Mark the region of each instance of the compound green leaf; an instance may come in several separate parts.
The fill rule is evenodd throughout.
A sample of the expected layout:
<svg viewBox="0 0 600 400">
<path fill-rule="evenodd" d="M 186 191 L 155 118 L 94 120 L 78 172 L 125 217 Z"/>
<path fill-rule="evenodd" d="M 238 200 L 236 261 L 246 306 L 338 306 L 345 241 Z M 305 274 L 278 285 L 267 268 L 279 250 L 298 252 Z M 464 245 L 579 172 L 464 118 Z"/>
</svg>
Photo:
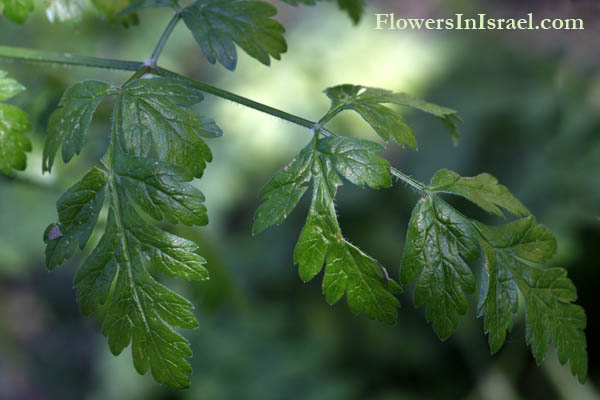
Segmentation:
<svg viewBox="0 0 600 400">
<path fill-rule="evenodd" d="M 212 119 L 201 116 L 185 107 L 201 102 L 203 98 L 201 93 L 178 80 L 158 77 L 147 79 L 138 79 L 128 84 L 119 92 L 115 106 L 114 118 L 116 131 L 120 146 L 126 154 L 142 157 L 157 159 L 182 167 L 194 177 L 201 177 L 206 166 L 212 159 L 212 153 L 202 138 L 222 136 L 222 132 Z"/>
<path fill-rule="evenodd" d="M 106 185 L 108 181 L 108 174 L 96 168 L 94 168 L 85 175 L 83 179 L 69 189 L 61 197 L 57 203 L 57 208 L 59 220 L 58 224 L 49 225 L 44 235 L 44 240 L 47 244 L 46 251 L 46 265 L 49 270 L 53 270 L 65 260 L 71 257 L 79 244 L 79 249 L 84 249 L 94 229 L 101 209 L 104 202 Z"/>
<path fill-rule="evenodd" d="M 546 227 L 537 225 L 533 217 L 527 217 L 499 227 L 490 227 L 476 222 L 476 226 L 480 234 L 485 257 L 484 281 L 479 304 L 479 315 L 484 317 L 484 329 L 489 334 L 490 348 L 493 353 L 500 348 L 512 326 L 512 315 L 517 311 L 518 303 L 516 288 L 523 294 L 526 312 L 526 339 L 537 362 L 541 363 L 546 356 L 551 343 L 555 345 L 560 363 L 569 363 L 571 371 L 581 382 L 585 381 L 587 374 L 587 364 L 586 339 L 583 331 L 586 326 L 586 316 L 584 310 L 579 306 L 572 304 L 577 298 L 575 287 L 563 268 L 544 269 L 536 265 L 547 262 L 556 251 L 556 241 Z"/>
<path fill-rule="evenodd" d="M 310 208 L 306 223 L 302 231 L 294 252 L 294 261 L 298 266 L 301 279 L 306 282 L 313 278 L 325 267 L 322 289 L 328 303 L 335 304 L 345 295 L 350 309 L 357 314 L 364 311 L 368 317 L 390 324 L 395 324 L 399 303 L 394 295 L 401 291 L 400 287 L 388 277 L 382 266 L 344 239 L 337 221 L 333 200 L 336 190 L 340 182 L 332 168 L 331 163 L 326 160 L 329 156 L 316 155 L 311 168 L 313 179 L 313 194 Z M 331 148 L 327 143 L 324 147 Z"/>
<path fill-rule="evenodd" d="M 24 24 L 29 14 L 33 11 L 34 7 L 34 0 L 0 0 L 0 3 L 3 4 L 3 13 L 7 18 L 16 23 L 20 24 Z"/>
<path fill-rule="evenodd" d="M 331 100 L 331 110 L 335 110 L 336 113 L 345 110 L 354 110 L 365 120 L 380 137 L 386 141 L 392 139 L 402 146 L 408 146 L 414 149 L 417 148 L 417 142 L 412 131 L 400 114 L 382 104 L 388 103 L 406 106 L 434 115 L 444 121 L 454 139 L 458 139 L 459 135 L 455 122 L 459 120 L 456 111 L 417 99 L 403 93 L 396 93 L 382 89 L 348 84 L 345 84 L 326 89 L 325 93 Z"/>
<path fill-rule="evenodd" d="M 247 54 L 266 65 L 270 65 L 270 57 L 277 59 L 288 49 L 283 34 L 285 30 L 281 24 L 272 18 L 277 12 L 276 8 L 271 4 L 260 1 L 228 0 L 198 0 L 192 5 L 184 9 L 182 13 L 183 20 L 192 33 L 209 62 L 214 63 L 218 61 L 229 70 L 234 70 L 237 63 L 237 53 L 234 43 L 244 50 Z"/>
<path fill-rule="evenodd" d="M 260 198 L 263 202 L 256 211 L 253 233 L 258 234 L 273 225 L 277 225 L 284 221 L 293 210 L 307 189 L 307 185 L 313 176 L 311 171 L 317 157 L 325 166 L 328 174 L 325 178 L 326 185 L 330 185 L 331 194 L 335 196 L 335 187 L 341 185 L 339 174 L 354 184 L 362 187 L 367 185 L 373 188 L 388 187 L 392 183 L 389 171 L 390 164 L 384 159 L 376 155 L 385 149 L 380 144 L 366 140 L 350 137 L 327 137 L 319 140 L 316 149 L 313 142 L 309 143 L 289 164 L 276 173 L 261 191 Z"/>
<path fill-rule="evenodd" d="M 465 295 L 475 291 L 475 281 L 466 261 L 477 258 L 479 254 L 477 235 L 470 221 L 436 196 L 421 198 L 413 212 L 410 220 L 400 274 L 401 283 L 408 283 L 417 280 L 414 296 L 414 302 L 417 307 L 427 305 L 426 319 L 433 324 L 433 328 L 442 340 L 448 338 L 458 325 L 459 316 L 466 314 L 468 303 Z"/>
<path fill-rule="evenodd" d="M 111 90 L 111 85 L 105 82 L 93 80 L 89 80 L 78 83 L 67 90 L 61 99 L 58 109 L 54 111 L 50 118 L 43 155 L 43 170 L 50 172 L 58 149 L 62 146 L 62 158 L 65 163 L 69 162 L 73 156 L 80 153 L 85 142 L 90 123 L 97 108 L 105 95 L 109 94 Z"/>
<path fill-rule="evenodd" d="M 455 172 L 445 169 L 437 171 L 430 184 L 429 189 L 436 192 L 443 192 L 455 194 L 463 197 L 473 202 L 483 209 L 496 215 L 503 216 L 503 214 L 499 207 L 503 208 L 518 216 L 524 216 L 530 213 L 521 202 L 513 196 L 505 186 L 499 184 L 496 178 L 489 174 L 485 173 L 480 174 L 474 177 L 462 177 Z"/>
<path fill-rule="evenodd" d="M 102 322 L 102 333 L 107 336 L 110 349 L 117 356 L 131 341 L 134 366 L 139 373 L 143 374 L 150 368 L 156 381 L 178 389 L 188 388 L 191 367 L 185 358 L 193 355 L 186 339 L 172 329 L 169 325 L 190 329 L 197 327 L 192 304 L 157 282 L 149 272 L 153 269 L 188 279 L 207 279 L 207 273 L 203 266 L 204 260 L 193 252 L 197 249 L 193 243 L 165 232 L 143 221 L 129 205 L 115 182 L 111 186 L 111 197 L 115 205 L 110 208 L 106 230 L 99 244 L 77 273 L 75 280 L 78 301 L 83 315 L 96 313 Z"/>
<path fill-rule="evenodd" d="M 201 174 L 212 154 L 200 137 L 215 137 L 223 134 L 212 120 L 198 116 L 186 108 L 201 101 L 203 95 L 173 79 L 150 78 L 130 82 L 121 89 L 111 89 L 107 86 L 99 87 L 107 94 L 116 94 L 111 145 L 102 162 L 109 172 L 93 169 L 78 183 L 66 192 L 57 204 L 59 223 L 48 226 L 45 235 L 48 268 L 53 269 L 72 255 L 76 247 L 84 248 L 93 230 L 106 196 L 108 207 L 108 217 L 105 230 L 98 244 L 76 274 L 75 283 L 79 305 L 84 315 L 94 314 L 102 323 L 102 330 L 113 353 L 118 354 L 131 343 L 134 367 L 142 375 L 150 368 L 156 381 L 177 389 L 189 387 L 191 368 L 186 358 L 191 356 L 190 343 L 172 327 L 192 329 L 198 326 L 191 303 L 159 283 L 156 277 L 160 273 L 188 280 L 208 280 L 208 273 L 194 243 L 167 232 L 152 224 L 145 214 L 154 219 L 189 225 L 205 225 L 208 221 L 202 193 L 188 182 Z M 93 111 L 87 101 L 86 112 L 79 111 L 73 123 L 81 121 L 87 125 Z M 67 108 L 75 98 L 87 100 L 95 96 L 70 96 L 63 109 Z"/>
<path fill-rule="evenodd" d="M 110 156 L 116 168 L 110 178 L 96 168 L 65 194 L 58 204 L 60 222 L 48 228 L 45 235 L 49 268 L 53 268 L 71 255 L 77 242 L 84 247 L 94 226 L 104 198 L 106 184 L 108 183 L 109 211 L 106 229 L 98 244 L 79 270 L 75 279 L 78 300 L 82 313 L 87 316 L 93 313 L 102 321 L 102 333 L 107 336 L 111 352 L 118 354 L 131 343 L 135 369 L 142 375 L 150 368 L 156 381 L 180 389 L 188 387 L 191 368 L 185 358 L 192 356 L 188 342 L 170 326 L 190 329 L 197 327 L 192 304 L 157 282 L 151 273 L 155 271 L 189 280 L 203 280 L 208 278 L 204 259 L 196 253 L 197 247 L 194 243 L 166 232 L 145 221 L 134 207 L 134 203 L 154 217 L 163 216 L 170 220 L 188 223 L 205 223 L 205 208 L 193 209 L 202 198 L 201 194 L 190 186 L 181 184 L 182 178 L 175 175 L 175 168 L 164 162 L 152 162 L 123 154 L 117 147 Z"/>
</svg>

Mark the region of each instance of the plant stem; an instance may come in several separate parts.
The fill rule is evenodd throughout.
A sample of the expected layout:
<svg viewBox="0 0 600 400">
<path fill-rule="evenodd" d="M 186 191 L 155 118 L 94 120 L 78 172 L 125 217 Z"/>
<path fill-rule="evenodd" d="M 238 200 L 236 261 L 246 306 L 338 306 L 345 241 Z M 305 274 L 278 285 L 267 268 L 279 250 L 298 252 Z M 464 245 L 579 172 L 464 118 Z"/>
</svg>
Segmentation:
<svg viewBox="0 0 600 400">
<path fill-rule="evenodd" d="M 57 53 L 30 49 L 5 46 L 0 46 L 0 58 L 31 62 L 42 63 L 65 65 L 69 65 L 110 69 L 130 71 L 135 71 L 142 67 L 144 63 L 138 62 L 117 60 L 83 56 L 66 53 Z"/>
<path fill-rule="evenodd" d="M 199 90 L 276 117 L 309 129 L 313 129 L 317 123 L 266 105 L 199 81 L 187 77 L 163 68 L 149 66 L 139 62 L 116 60 L 50 52 L 4 46 L 0 46 L 0 58 L 34 62 L 102 68 L 131 71 L 137 71 L 146 66 L 149 71 L 157 75 L 181 80 Z M 392 167 L 390 173 L 421 193 L 426 191 L 427 186 Z M 165 42 L 179 19 L 178 17 L 174 17 L 161 38 L 161 42 Z M 319 126 L 320 132 L 326 136 L 334 136 L 333 133 Z M 153 55 L 158 56 L 164 45 L 159 43 Z M 335 115 L 338 110 L 331 110 L 322 120 L 327 120 L 329 116 Z"/>
<path fill-rule="evenodd" d="M 151 68 L 147 66 L 144 66 L 138 70 L 132 75 L 131 75 L 129 79 L 120 86 L 124 87 L 129 83 L 137 79 L 138 79 L 147 73 L 151 73 Z"/>
<path fill-rule="evenodd" d="M 319 127 L 323 126 L 339 113 L 343 110 L 345 104 L 340 104 L 334 108 L 329 110 L 323 117 L 321 117 L 317 123 Z"/>
<path fill-rule="evenodd" d="M 390 173 L 394 176 L 398 178 L 413 188 L 422 193 L 426 191 L 426 185 L 414 179 L 395 168 L 391 166 L 390 171 Z"/>
<path fill-rule="evenodd" d="M 177 24 L 181 18 L 181 12 L 177 11 L 169 23 L 162 35 L 155 49 L 154 50 L 150 59 L 150 67 L 154 68 L 163 49 L 167 41 L 174 29 Z"/>
<path fill-rule="evenodd" d="M 231 101 L 290 122 L 307 128 L 312 129 L 315 124 L 316 123 L 311 121 L 294 115 L 252 100 L 227 91 L 210 85 L 201 81 L 197 81 L 187 77 L 159 67 L 155 67 L 152 72 L 163 77 L 168 77 L 184 81 L 193 87 L 203 92 L 211 94 L 221 98 L 226 99 Z"/>
<path fill-rule="evenodd" d="M 64 65 L 74 65 L 86 67 L 106 68 L 129 71 L 136 71 L 145 66 L 143 62 L 124 61 L 49 52 L 35 50 L 31 49 L 0 46 L 0 58 L 11 59 L 21 61 L 28 61 Z M 160 67 L 153 67 L 151 72 L 164 77 L 168 77 L 182 80 L 201 91 L 207 93 L 217 96 L 287 121 L 306 128 L 312 129 L 316 123 L 311 121 L 249 99 L 196 80 L 192 79 Z M 327 136 L 334 135 L 321 127 L 321 132 Z"/>
</svg>

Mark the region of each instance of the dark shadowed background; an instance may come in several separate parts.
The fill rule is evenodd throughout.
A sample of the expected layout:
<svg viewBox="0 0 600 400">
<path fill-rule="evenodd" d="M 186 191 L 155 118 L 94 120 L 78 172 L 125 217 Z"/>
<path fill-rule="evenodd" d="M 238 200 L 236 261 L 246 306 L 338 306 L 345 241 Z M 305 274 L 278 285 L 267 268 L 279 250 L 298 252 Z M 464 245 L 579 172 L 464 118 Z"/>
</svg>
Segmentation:
<svg viewBox="0 0 600 400">
<path fill-rule="evenodd" d="M 600 237 L 600 8 L 596 1 L 479 1 L 391 0 L 369 2 L 368 11 L 357 27 L 332 4 L 295 8 L 279 2 L 279 19 L 287 28 L 289 51 L 269 68 L 242 54 L 235 73 L 207 63 L 189 33 L 178 26 L 160 60 L 163 66 L 313 120 L 327 111 L 328 100 L 320 91 L 335 84 L 354 83 L 408 92 L 458 110 L 463 118 L 461 143 L 456 149 L 437 119 L 405 111 L 421 147 L 415 152 L 390 145 L 385 155 L 397 168 L 426 183 L 439 168 L 449 168 L 467 176 L 489 171 L 507 186 L 558 239 L 559 250 L 551 265 L 565 267 L 578 289 L 579 303 L 587 310 L 590 378 L 581 386 L 551 353 L 539 368 L 525 344 L 523 310 L 501 351 L 491 357 L 481 322 L 475 315 L 477 295 L 471 297 L 470 310 L 449 340 L 441 342 L 425 319 L 423 310 L 412 307 L 412 286 L 405 291 L 397 325 L 390 327 L 352 314 L 344 301 L 329 307 L 320 293 L 320 277 L 307 284 L 300 283 L 291 255 L 307 211 L 305 200 L 283 225 L 253 238 L 251 228 L 259 189 L 274 171 L 287 163 L 309 138 L 309 131 L 210 96 L 197 109 L 216 119 L 226 136 L 209 142 L 215 158 L 197 185 L 206 195 L 211 223 L 205 228 L 165 227 L 197 242 L 213 279 L 204 283 L 168 282 L 195 303 L 200 329 L 184 332 L 194 350 L 192 388 L 182 392 L 171 391 L 136 373 L 128 349 L 119 357 L 112 356 L 95 320 L 80 315 L 72 283 L 74 272 L 87 253 L 81 252 L 52 274 L 44 268 L 43 230 L 56 219 L 55 200 L 105 152 L 110 126 L 110 103 L 103 104 L 96 116 L 85 152 L 65 167 L 60 162 L 52 175 L 41 175 L 41 156 L 47 120 L 65 89 L 83 78 L 103 79 L 119 85 L 129 76 L 122 72 L 1 62 L 0 66 L 29 89 L 13 101 L 27 111 L 34 125 L 28 169 L 14 178 L 0 177 L 0 400 L 43 399 L 316 399 L 321 400 L 472 399 L 600 399 L 598 352 L 597 292 Z M 22 28 L 0 18 L 0 44 L 140 61 L 149 56 L 170 16 L 169 10 L 148 10 L 140 12 L 140 25 L 127 28 L 105 22 L 90 10 L 78 26 L 50 24 L 39 10 Z M 347 237 L 397 275 L 410 212 L 419 197 L 400 182 L 392 188 L 376 191 L 344 185 L 337 200 L 341 226 Z M 376 31 L 374 12 L 391 12 L 404 17 L 449 17 L 456 12 L 514 18 L 533 12 L 538 17 L 583 18 L 585 31 Z M 365 123 L 350 113 L 340 116 L 331 127 L 336 132 L 378 140 Z M 503 222 L 464 202 L 451 199 L 465 214 L 496 223 Z M 479 276 L 478 263 L 473 264 L 475 276 Z"/>
</svg>

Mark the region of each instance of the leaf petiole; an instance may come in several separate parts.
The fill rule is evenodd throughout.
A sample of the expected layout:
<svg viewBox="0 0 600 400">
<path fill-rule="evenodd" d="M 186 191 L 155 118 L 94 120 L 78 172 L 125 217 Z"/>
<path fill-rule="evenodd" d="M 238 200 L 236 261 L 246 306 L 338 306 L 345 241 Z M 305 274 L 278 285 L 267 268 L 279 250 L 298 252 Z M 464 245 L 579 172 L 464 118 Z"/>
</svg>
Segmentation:
<svg viewBox="0 0 600 400">
<path fill-rule="evenodd" d="M 166 28 L 158 42 L 156 48 L 155 48 L 149 61 L 149 65 L 148 66 L 152 68 L 156 67 L 157 62 L 160 55 L 167 41 L 174 29 L 177 24 L 181 18 L 181 11 L 176 11 L 173 17 Z"/>
</svg>

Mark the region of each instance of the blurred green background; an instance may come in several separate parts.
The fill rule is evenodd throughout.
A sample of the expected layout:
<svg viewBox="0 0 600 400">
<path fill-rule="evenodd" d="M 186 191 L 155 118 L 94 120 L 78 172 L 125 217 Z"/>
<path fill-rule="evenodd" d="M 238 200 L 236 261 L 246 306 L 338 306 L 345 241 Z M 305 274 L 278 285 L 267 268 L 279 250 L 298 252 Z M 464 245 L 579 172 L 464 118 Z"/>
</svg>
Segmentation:
<svg viewBox="0 0 600 400">
<path fill-rule="evenodd" d="M 251 234 L 252 216 L 258 205 L 257 193 L 266 180 L 309 140 L 309 131 L 209 95 L 197 110 L 216 119 L 226 135 L 209 143 L 215 155 L 203 178 L 194 183 L 206 194 L 211 224 L 201 229 L 164 225 L 168 229 L 197 242 L 213 279 L 204 283 L 168 282 L 195 303 L 200 329 L 184 332 L 194 350 L 191 390 L 174 392 L 135 372 L 128 349 L 119 357 L 112 356 L 96 322 L 79 314 L 72 282 L 74 271 L 86 255 L 81 252 L 54 273 L 45 271 L 42 236 L 44 228 L 56 219 L 55 200 L 96 162 L 106 147 L 110 125 L 110 103 L 103 104 L 96 115 L 85 151 L 67 166 L 58 165 L 52 175 L 41 175 L 41 157 L 46 121 L 66 88 L 81 79 L 96 78 L 119 84 L 128 78 L 128 73 L 0 61 L 0 66 L 29 89 L 12 102 L 26 109 L 34 126 L 28 169 L 14 178 L 0 177 L 0 399 L 255 399 L 384 400 L 417 399 L 600 399 L 599 382 L 596 287 L 600 279 L 598 260 L 600 237 L 600 56 L 598 39 L 600 9 L 596 2 L 522 2 L 391 0 L 370 2 L 362 22 L 357 27 L 331 3 L 297 9 L 278 2 L 279 19 L 286 27 L 289 52 L 269 68 L 242 54 L 235 73 L 207 63 L 188 31 L 179 25 L 161 57 L 160 65 L 315 121 L 327 109 L 329 101 L 320 91 L 335 84 L 354 83 L 408 92 L 459 110 L 464 120 L 460 145 L 455 148 L 438 120 L 406 111 L 406 116 L 417 135 L 420 151 L 403 150 L 391 145 L 384 155 L 399 169 L 427 183 L 437 169 L 450 168 L 466 176 L 486 171 L 498 177 L 558 238 L 559 250 L 551 265 L 566 267 L 578 290 L 580 304 L 587 310 L 590 378 L 580 386 L 553 354 L 538 368 L 525 344 L 522 309 L 503 349 L 491 357 L 480 319 L 475 317 L 476 295 L 471 297 L 470 311 L 451 338 L 442 343 L 425 320 L 423 309 L 414 310 L 410 286 L 402 296 L 398 323 L 391 327 L 351 314 L 344 301 L 330 308 L 320 293 L 320 278 L 306 284 L 300 283 L 291 256 L 307 211 L 305 200 L 284 224 L 253 238 Z M 79 24 L 50 24 L 41 8 L 21 27 L 0 18 L 0 44 L 140 61 L 148 57 L 171 15 L 167 10 L 143 10 L 139 26 L 127 28 L 106 22 L 88 10 Z M 347 237 L 397 275 L 410 211 L 419 197 L 400 182 L 391 189 L 375 191 L 343 186 L 337 202 L 341 225 Z M 562 18 L 584 18 L 584 32 L 376 31 L 373 12 L 391 12 L 408 17 L 446 17 L 455 12 L 475 14 L 484 11 L 499 17 L 520 17 L 528 12 Z M 378 139 L 360 119 L 349 113 L 339 116 L 330 128 L 338 133 Z M 493 223 L 502 223 L 465 202 L 451 199 L 466 214 Z"/>
</svg>

